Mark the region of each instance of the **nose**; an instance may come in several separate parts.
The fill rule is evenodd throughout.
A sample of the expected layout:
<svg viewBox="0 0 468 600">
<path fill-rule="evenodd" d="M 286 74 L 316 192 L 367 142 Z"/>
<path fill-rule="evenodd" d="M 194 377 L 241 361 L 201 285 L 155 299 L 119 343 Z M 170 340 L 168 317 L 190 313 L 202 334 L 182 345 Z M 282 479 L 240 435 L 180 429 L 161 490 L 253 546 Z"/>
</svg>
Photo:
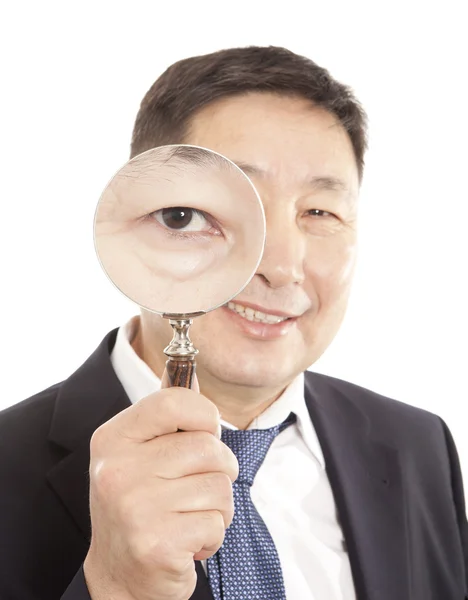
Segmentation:
<svg viewBox="0 0 468 600">
<path fill-rule="evenodd" d="M 305 242 L 304 234 L 298 227 L 295 221 L 289 219 L 284 215 L 267 215 L 266 224 L 266 238 L 263 256 L 257 272 L 272 288 L 280 288 L 296 283 L 301 285 L 304 281 Z"/>
</svg>

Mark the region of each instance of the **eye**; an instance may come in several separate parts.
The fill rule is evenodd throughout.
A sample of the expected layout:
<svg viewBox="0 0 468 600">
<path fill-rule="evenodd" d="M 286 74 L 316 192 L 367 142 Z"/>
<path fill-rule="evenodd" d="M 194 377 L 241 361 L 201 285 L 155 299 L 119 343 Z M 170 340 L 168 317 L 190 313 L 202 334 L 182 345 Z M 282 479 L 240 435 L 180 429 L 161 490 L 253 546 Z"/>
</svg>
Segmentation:
<svg viewBox="0 0 468 600">
<path fill-rule="evenodd" d="M 312 235 L 322 237 L 334 234 L 341 230 L 343 223 L 342 219 L 334 213 L 320 209 L 310 209 L 305 212 L 303 223 L 307 231 Z"/>
<path fill-rule="evenodd" d="M 175 233 L 208 233 L 214 235 L 221 235 L 219 228 L 214 224 L 214 220 L 209 214 L 199 210 L 187 207 L 170 207 L 155 211 L 149 215 L 162 225 L 165 229 Z"/>
<path fill-rule="evenodd" d="M 308 211 L 308 214 L 312 216 L 319 216 L 317 217 L 326 216 L 335 216 L 331 213 L 320 209 L 312 209 Z"/>
</svg>

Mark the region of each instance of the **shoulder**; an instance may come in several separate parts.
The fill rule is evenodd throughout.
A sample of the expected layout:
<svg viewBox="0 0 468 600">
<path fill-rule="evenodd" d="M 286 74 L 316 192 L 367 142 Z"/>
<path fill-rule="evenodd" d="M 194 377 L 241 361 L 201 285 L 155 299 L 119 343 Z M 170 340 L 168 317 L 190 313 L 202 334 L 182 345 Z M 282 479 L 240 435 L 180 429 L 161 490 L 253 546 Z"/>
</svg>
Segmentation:
<svg viewBox="0 0 468 600">
<path fill-rule="evenodd" d="M 306 380 L 316 393 L 339 398 L 339 402 L 350 404 L 366 417 L 374 434 L 393 441 L 397 440 L 401 441 L 406 440 L 412 441 L 433 440 L 444 441 L 446 426 L 443 420 L 435 413 L 399 400 L 382 395 L 377 392 L 347 381 L 333 377 L 308 371 L 304 374 Z"/>
<path fill-rule="evenodd" d="M 31 435 L 36 431 L 49 428 L 54 409 L 56 397 L 61 387 L 62 383 L 57 383 L 44 390 L 1 411 L 0 412 L 0 439 L 3 441 L 12 437 Z"/>
<path fill-rule="evenodd" d="M 21 463 L 33 463 L 40 451 L 46 452 L 48 436 L 53 418 L 56 398 L 62 384 L 58 383 L 0 412 L 0 459 L 1 471 L 20 468 Z"/>
</svg>

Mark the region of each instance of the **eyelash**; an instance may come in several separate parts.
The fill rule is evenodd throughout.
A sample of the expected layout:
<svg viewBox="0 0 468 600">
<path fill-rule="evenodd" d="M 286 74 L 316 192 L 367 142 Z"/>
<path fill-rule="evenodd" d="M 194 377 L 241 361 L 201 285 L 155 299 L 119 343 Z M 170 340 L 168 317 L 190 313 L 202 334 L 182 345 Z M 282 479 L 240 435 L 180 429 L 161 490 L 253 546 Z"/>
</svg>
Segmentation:
<svg viewBox="0 0 468 600">
<path fill-rule="evenodd" d="M 163 232 L 168 238 L 173 239 L 177 239 L 186 241 L 190 241 L 198 239 L 202 236 L 204 237 L 202 233 L 194 233 L 192 232 L 188 233 L 172 232 L 168 229 L 166 229 L 158 224 Z"/>
<path fill-rule="evenodd" d="M 319 209 L 311 209 L 306 213 L 310 216 L 333 216 L 331 217 L 336 216 L 331 213 L 327 211 Z M 315 215 L 309 213 L 315 212 L 314 211 L 322 213 L 324 213 L 324 215 Z"/>
<path fill-rule="evenodd" d="M 217 229 L 218 233 L 210 233 L 210 230 L 202 232 L 177 232 L 177 230 L 171 230 L 168 228 L 164 227 L 152 216 L 162 208 L 156 211 L 152 211 L 139 219 L 143 222 L 151 222 L 154 226 L 154 224 L 170 239 L 176 239 L 184 241 L 190 241 L 199 240 L 201 237 L 206 238 L 209 236 L 224 237 L 219 223 L 217 228 L 213 225 L 213 229 Z M 201 210 L 193 209 L 204 216 L 204 217 L 211 225 L 214 218 L 206 212 Z"/>
</svg>

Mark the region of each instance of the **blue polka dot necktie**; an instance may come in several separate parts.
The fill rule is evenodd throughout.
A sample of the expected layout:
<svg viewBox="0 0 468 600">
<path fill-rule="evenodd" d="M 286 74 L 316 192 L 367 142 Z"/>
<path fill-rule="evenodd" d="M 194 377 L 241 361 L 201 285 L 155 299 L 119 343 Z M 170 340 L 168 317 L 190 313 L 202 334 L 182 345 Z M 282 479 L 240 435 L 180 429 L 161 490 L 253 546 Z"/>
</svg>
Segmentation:
<svg viewBox="0 0 468 600">
<path fill-rule="evenodd" d="M 207 560 L 207 574 L 214 600 L 286 600 L 284 584 L 281 566 L 274 542 L 265 524 L 252 502 L 250 490 L 256 475 L 273 441 L 278 434 L 297 419 L 292 412 L 286 421 L 277 426 L 264 430 L 255 429 L 249 430 L 222 430 L 222 440 L 233 452 L 239 461 L 239 476 L 233 484 L 234 510 L 233 521 L 226 531 L 223 544 L 216 554 Z"/>
</svg>

